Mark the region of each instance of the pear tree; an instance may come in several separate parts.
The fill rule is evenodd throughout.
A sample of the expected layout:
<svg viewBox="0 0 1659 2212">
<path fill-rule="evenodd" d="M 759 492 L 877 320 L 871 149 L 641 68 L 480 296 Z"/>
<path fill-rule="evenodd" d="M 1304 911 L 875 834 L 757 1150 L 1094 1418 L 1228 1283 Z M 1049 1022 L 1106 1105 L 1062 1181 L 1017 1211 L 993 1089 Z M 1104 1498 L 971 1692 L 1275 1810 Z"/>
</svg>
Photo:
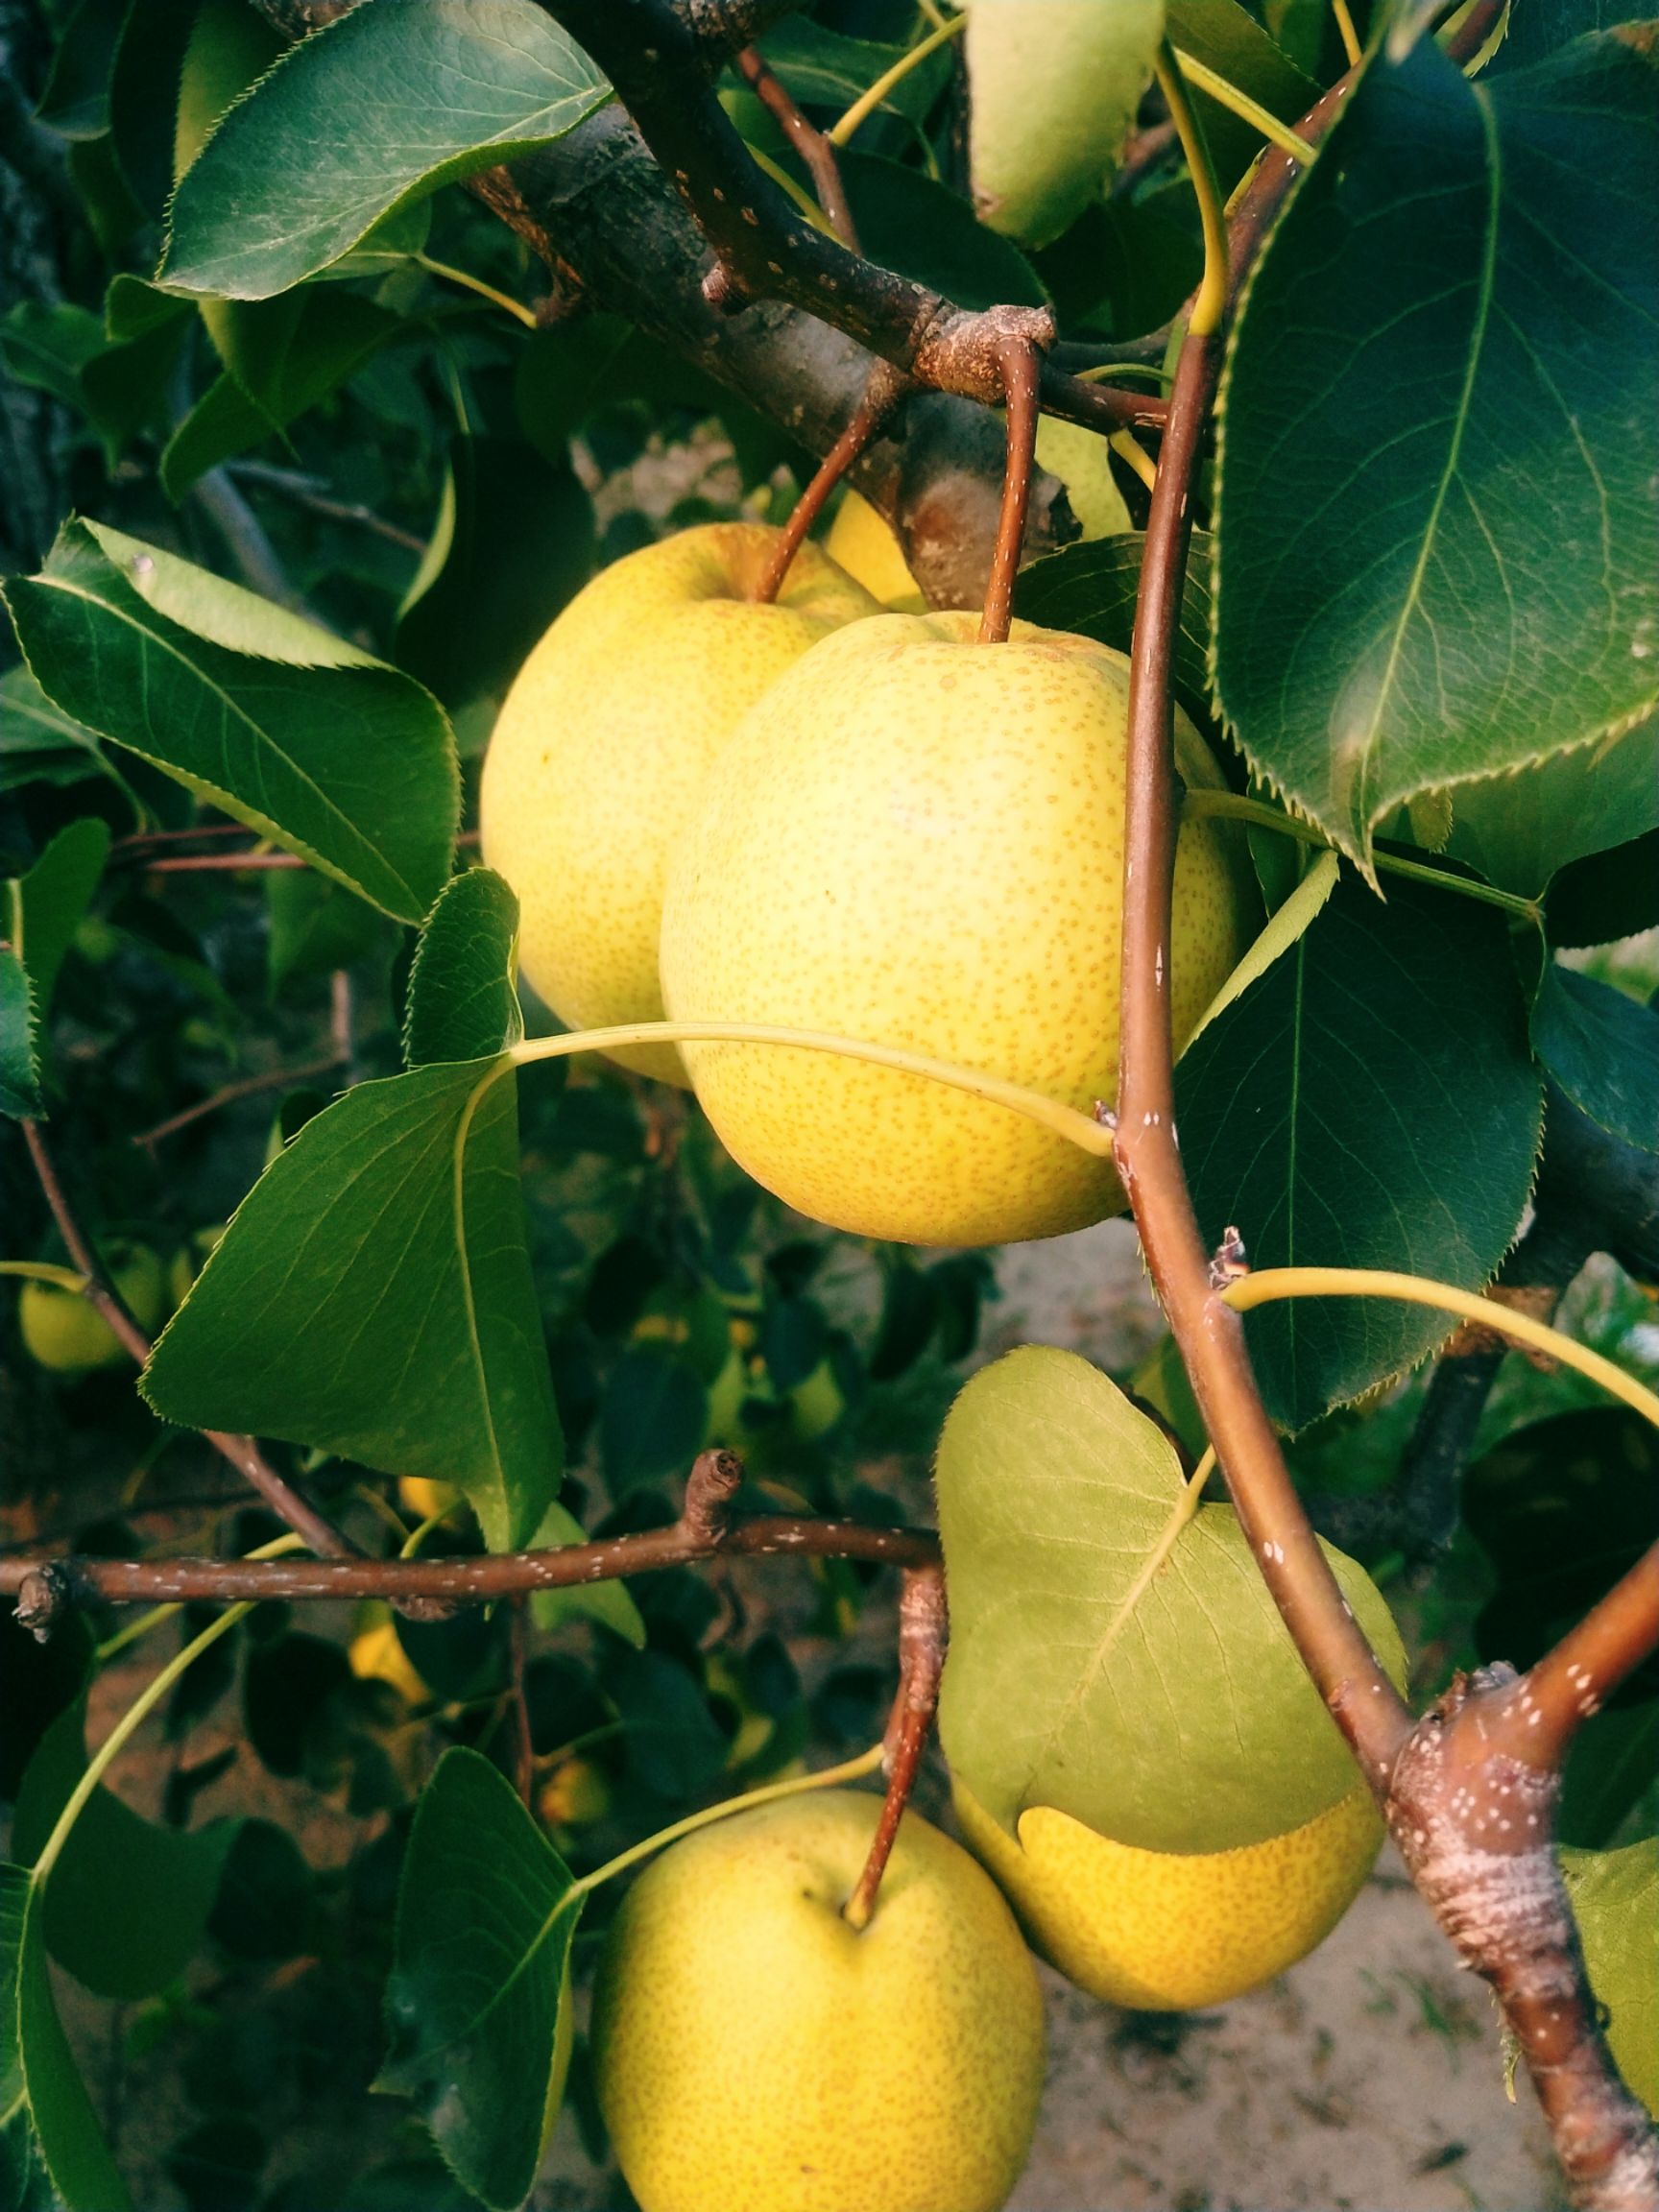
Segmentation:
<svg viewBox="0 0 1659 2212">
<path fill-rule="evenodd" d="M 1313 1952 L 1392 1849 L 1454 1959 L 1484 1981 L 1576 2206 L 1659 2212 L 1659 23 L 1617 0 L 0 0 L 0 2206 L 637 2203 L 646 2212 L 996 2212 L 1042 2170 L 1046 1991 L 1142 2014 L 1227 2007 Z M 1117 1238 L 1145 1271 L 1150 1347 L 989 1342 L 1000 1246 L 1088 1270 Z M 119 2124 L 137 2102 L 181 2119 L 157 2150 Z"/>
</svg>

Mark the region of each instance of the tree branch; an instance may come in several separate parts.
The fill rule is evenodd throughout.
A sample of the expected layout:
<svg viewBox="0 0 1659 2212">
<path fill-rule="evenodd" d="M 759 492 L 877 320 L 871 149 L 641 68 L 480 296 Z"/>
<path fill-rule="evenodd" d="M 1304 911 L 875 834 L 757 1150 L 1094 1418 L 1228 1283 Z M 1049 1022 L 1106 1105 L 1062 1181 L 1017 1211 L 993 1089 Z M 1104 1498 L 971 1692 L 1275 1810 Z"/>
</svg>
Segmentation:
<svg viewBox="0 0 1659 2212">
<path fill-rule="evenodd" d="M 818 204 L 837 237 L 854 254 L 860 251 L 856 230 L 841 177 L 836 148 L 831 139 L 813 126 L 757 48 L 748 45 L 736 55 L 736 68 L 782 128 L 812 179 Z"/>
<path fill-rule="evenodd" d="M 74 1216 L 38 1123 L 25 1118 L 20 1126 L 46 1202 L 74 1265 L 85 1279 L 85 1295 L 139 1367 L 150 1358 L 150 1341 L 122 1302 Z M 348 1557 L 356 1548 L 270 1465 L 252 1437 L 205 1430 L 204 1438 L 258 1492 L 267 1503 L 313 1551 L 325 1557 Z M 0 1567 L 0 1589 L 19 1587 Z"/>
</svg>

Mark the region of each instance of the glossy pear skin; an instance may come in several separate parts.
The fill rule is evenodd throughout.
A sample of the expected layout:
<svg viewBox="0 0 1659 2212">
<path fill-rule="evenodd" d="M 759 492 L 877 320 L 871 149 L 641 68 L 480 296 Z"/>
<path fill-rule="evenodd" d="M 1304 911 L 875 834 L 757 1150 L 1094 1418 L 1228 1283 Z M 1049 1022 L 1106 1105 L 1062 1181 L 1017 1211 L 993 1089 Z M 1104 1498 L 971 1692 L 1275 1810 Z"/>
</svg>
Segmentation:
<svg viewBox="0 0 1659 2212">
<path fill-rule="evenodd" d="M 675 855 L 663 915 L 661 984 L 672 1018 L 787 1024 L 898 1046 L 1022 1084 L 1087 1113 L 1115 1094 L 1118 1057 L 1128 662 L 1097 642 L 1016 622 L 1008 644 L 978 645 L 975 614 L 884 615 L 829 637 L 781 677 L 722 752 L 696 825 Z M 1016 1113 L 933 1082 L 812 1050 L 694 1043 L 685 1048 L 699 1098 L 723 1142 L 755 1178 L 797 1210 L 851 1233 L 932 1245 L 974 1245 L 1065 1233 L 1123 1208 L 1112 1166 Z M 1196 820 L 1181 830 L 1176 867 L 1170 972 L 1175 1040 L 1182 1045 L 1247 944 L 1257 918 L 1246 853 L 1230 826 Z M 1191 725 L 1177 712 L 1177 765 L 1187 784 L 1219 785 L 1220 772 Z"/>
<path fill-rule="evenodd" d="M 1188 2010 L 1225 2003 L 1282 1972 L 1316 1947 L 1342 1917 L 1365 1881 L 1382 1841 L 1383 1822 L 1363 1784 L 1299 1829 L 1230 1851 L 1192 1854 L 1155 1852 L 1111 1840 L 1053 1807 L 1030 1807 L 1020 1817 L 1018 1841 L 1008 1836 L 958 1779 L 953 1797 L 964 1837 L 1010 1900 L 1034 1948 L 1076 1984 L 1108 2003 L 1134 2009 Z"/>
<path fill-rule="evenodd" d="M 26 1279 L 19 1297 L 18 1319 L 25 1347 L 41 1367 L 72 1376 L 131 1365 L 132 1356 L 98 1310 L 81 1293 L 39 1279 Z M 165 1273 L 157 1255 L 146 1245 L 114 1245 L 108 1257 L 111 1283 L 141 1329 L 153 1335 L 168 1311 Z"/>
<path fill-rule="evenodd" d="M 867 1854 L 880 1801 L 872 1793 L 825 1790 L 735 1815 L 676 1844 L 637 1881 L 614 1922 L 596 1982 L 591 2043 L 597 2096 L 625 2176 L 644 2212 L 997 2212 L 1012 2190 L 1028 2152 L 1043 2080 L 1043 2017 L 1035 1971 L 1001 1895 L 969 1855 L 911 1812 L 905 1815 L 869 1928 L 856 1934 L 840 1915 Z"/>
<path fill-rule="evenodd" d="M 482 857 L 507 879 L 519 900 L 521 973 L 565 1024 L 575 1029 L 662 1019 L 657 953 L 668 855 L 695 816 L 709 771 L 746 710 L 808 647 L 841 625 L 877 611 L 875 602 L 813 545 L 797 555 L 776 605 L 750 600 L 779 534 L 760 524 L 722 523 L 685 531 L 606 567 L 560 614 L 516 677 L 493 733 L 481 783 Z M 687 1077 L 674 1046 L 651 1046 L 621 1050 L 614 1056 L 638 1071 L 684 1085 Z"/>
</svg>

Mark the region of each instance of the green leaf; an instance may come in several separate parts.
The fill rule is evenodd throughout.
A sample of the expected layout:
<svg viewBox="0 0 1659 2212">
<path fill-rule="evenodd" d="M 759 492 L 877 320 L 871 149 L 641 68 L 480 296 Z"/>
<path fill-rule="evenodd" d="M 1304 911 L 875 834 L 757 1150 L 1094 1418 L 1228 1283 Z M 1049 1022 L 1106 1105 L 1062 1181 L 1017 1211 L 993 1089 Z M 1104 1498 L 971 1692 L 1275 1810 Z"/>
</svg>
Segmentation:
<svg viewBox="0 0 1659 2212">
<path fill-rule="evenodd" d="M 1143 539 L 1141 533 L 1127 533 L 1092 541 L 1073 543 L 1020 571 L 1015 588 L 1016 615 L 1049 628 L 1085 635 L 1126 655 L 1130 648 Z M 1194 532 L 1185 579 L 1174 660 L 1174 685 L 1180 703 L 1202 722 L 1211 715 L 1208 671 L 1210 634 L 1210 541 L 1205 533 Z"/>
<path fill-rule="evenodd" d="M 981 220 L 995 231 L 1037 247 L 1056 238 L 1099 192 L 1110 175 L 1148 80 L 1164 23 L 1163 0 L 973 0 L 965 42 L 972 100 L 971 156 L 974 204 Z"/>
<path fill-rule="evenodd" d="M 967 308 L 983 308 L 1001 302 L 1043 305 L 1047 296 L 1039 276 L 1014 244 L 975 221 L 972 209 L 960 196 L 921 172 L 878 156 L 842 149 L 837 158 L 863 254 L 942 293 Z"/>
<path fill-rule="evenodd" d="M 174 556 L 97 523 L 67 523 L 39 576 L 11 581 L 5 593 L 25 655 L 41 687 L 60 709 L 403 921 L 419 921 L 447 877 L 458 805 L 458 777 L 448 726 L 427 693 L 354 646 Z"/>
<path fill-rule="evenodd" d="M 586 56 L 532 0 L 422 0 L 418 26 L 399 7 L 360 7 L 299 42 L 224 120 L 179 184 L 160 279 L 179 290 L 248 300 L 270 298 L 328 265 L 360 240 L 375 222 L 408 200 L 558 138 L 610 97 L 608 85 Z"/>
<path fill-rule="evenodd" d="M 1659 925 L 1659 828 L 1569 865 L 1551 879 L 1545 905 L 1547 932 L 1551 945 L 1566 948 L 1605 944 Z"/>
<path fill-rule="evenodd" d="M 9 789 L 32 781 L 76 781 L 100 773 L 111 773 L 104 759 L 97 734 L 60 710 L 46 696 L 30 671 L 20 665 L 0 676 L 0 789 Z"/>
<path fill-rule="evenodd" d="M 60 966 L 98 887 L 111 842 L 107 825 L 95 816 L 70 823 L 54 837 L 27 874 L 11 884 L 11 934 L 13 947 L 23 960 L 31 981 L 37 1019 L 43 1022 L 48 1017 Z"/>
<path fill-rule="evenodd" d="M 43 1113 L 36 1045 L 37 1022 L 26 971 L 17 955 L 8 947 L 0 946 L 0 1113 L 12 1118 L 36 1118 Z"/>
<path fill-rule="evenodd" d="M 1083 1358 L 1049 1347 L 1023 1347 L 979 1372 L 956 1397 L 942 1432 L 937 1467 L 939 1520 L 951 1595 L 951 1635 L 939 1709 L 942 1741 L 951 1767 L 991 1815 L 1012 1831 L 1023 1809 L 1050 1805 L 1117 1841 L 1159 1851 L 1209 1852 L 1259 1841 L 1311 1820 L 1358 1785 L 1353 1758 L 1302 1665 L 1230 1505 L 1189 1506 L 1180 1464 L 1165 1434 Z M 1323 1548 L 1352 1607 L 1396 1679 L 1404 1679 L 1405 1657 L 1386 1607 L 1363 1571 L 1327 1545 Z"/>
<path fill-rule="evenodd" d="M 81 372 L 85 362 L 102 350 L 106 343 L 101 319 L 85 308 L 62 302 L 48 305 L 25 299 L 12 307 L 0 325 L 0 357 L 11 375 L 20 383 L 44 390 L 74 408 L 83 405 Z"/>
<path fill-rule="evenodd" d="M 419 1803 L 404 1861 L 397 1917 L 396 1955 L 385 1996 L 390 2053 L 375 2087 L 413 2099 L 456 2177 L 487 2205 L 508 2212 L 528 2197 L 563 2095 L 572 2035 L 568 1950 L 585 1896 L 505 1780 L 477 1753 L 455 1747 L 442 1759 Z"/>
<path fill-rule="evenodd" d="M 372 950 L 388 927 L 382 915 L 331 878 L 309 870 L 272 871 L 266 877 L 265 895 L 268 922 L 267 956 L 270 989 L 274 998 L 293 982 L 352 966 Z"/>
<path fill-rule="evenodd" d="M 1461 783 L 1446 794 L 1452 809 L 1452 829 L 1444 850 L 1479 869 L 1490 882 L 1530 898 L 1540 895 L 1556 872 L 1587 854 L 1598 854 L 1659 826 L 1659 719 L 1651 718 L 1623 735 L 1562 753 L 1511 774 Z"/>
<path fill-rule="evenodd" d="M 1464 1523 L 1493 1561 L 1498 1584 L 1475 1624 L 1481 1658 L 1502 1658 L 1523 1669 L 1530 1667 L 1586 1614 L 1659 1537 L 1659 1431 L 1627 1407 L 1599 1406 L 1551 1416 L 1512 1432 L 1466 1471 L 1462 1491 Z M 1630 1675 L 1623 1696 L 1659 1695 L 1659 1658 L 1649 1657 Z"/>
<path fill-rule="evenodd" d="M 52 65 L 36 112 L 41 122 L 67 138 L 84 141 L 98 137 L 108 130 L 110 70 L 129 0 L 76 0 L 60 13 Z"/>
<path fill-rule="evenodd" d="M 1623 1823 L 1645 1799 L 1659 1812 L 1659 1695 L 1632 1705 L 1617 1704 L 1585 1719 L 1575 1733 L 1565 1768 L 1557 1827 L 1558 1840 L 1571 1846 L 1600 1849 L 1615 1841 Z"/>
<path fill-rule="evenodd" d="M 1501 917 L 1455 895 L 1390 884 L 1386 904 L 1348 876 L 1287 952 L 1211 1022 L 1184 1054 L 1175 1079 L 1182 1149 L 1199 1220 L 1210 1244 L 1236 1225 L 1253 1266 L 1315 1265 L 1397 1269 L 1474 1289 L 1484 1286 L 1514 1236 L 1530 1190 L 1541 1118 L 1541 1085 L 1527 1046 L 1521 998 Z M 1431 1311 L 1370 1299 L 1299 1299 L 1251 1313 L 1246 1325 L 1258 1376 L 1273 1419 L 1293 1431 L 1421 1358 L 1452 1325 Z"/>
<path fill-rule="evenodd" d="M 403 1042 L 406 1065 L 476 1060 L 499 1053 L 523 1038 L 523 1019 L 515 985 L 519 902 L 504 879 L 488 868 L 474 867 L 454 878 L 438 900 L 420 939 L 410 974 Z"/>
<path fill-rule="evenodd" d="M 314 287 L 269 301 L 217 303 L 212 331 L 228 370 L 201 397 L 165 446 L 160 468 L 163 488 L 175 502 L 207 470 L 276 435 L 351 375 L 384 344 L 404 332 L 403 319 L 357 294 L 332 287 Z"/>
<path fill-rule="evenodd" d="M 123 2212 L 132 2202 L 109 2154 L 56 2010 L 42 1933 L 42 1890 L 25 1868 L 0 1864 L 0 2127 L 26 2111 L 61 2212 Z"/>
<path fill-rule="evenodd" d="M 51 1956 L 96 1994 L 125 2003 L 155 1995 L 176 1980 L 200 1946 L 237 1823 L 224 1820 L 193 1834 L 146 1821 L 112 1792 L 101 1786 L 84 1807 L 44 1886 L 42 1932 Z M 16 1803 L 12 1848 L 18 1860 L 33 1863 L 86 1767 L 84 1696 L 52 1722 L 30 1763 Z"/>
<path fill-rule="evenodd" d="M 434 540 L 397 621 L 396 660 L 452 709 L 485 695 L 500 695 L 547 627 L 593 572 L 595 542 L 592 504 L 566 461 L 553 467 L 519 440 L 461 436 L 451 442 L 448 476 Z"/>
<path fill-rule="evenodd" d="M 1214 678 L 1219 703 L 1258 772 L 1367 866 L 1376 826 L 1413 793 L 1515 768 L 1629 726 L 1659 702 L 1659 420 L 1645 400 L 1655 372 L 1649 211 L 1659 194 L 1659 113 L 1652 56 L 1613 36 L 1583 40 L 1535 71 L 1471 85 L 1427 37 L 1404 53 L 1379 48 L 1270 240 L 1246 296 L 1224 385 L 1216 541 Z"/>
<path fill-rule="evenodd" d="M 1292 124 L 1317 101 L 1321 87 L 1290 60 L 1240 0 L 1166 0 L 1166 32 L 1175 48 L 1202 62 L 1281 120 Z M 1231 186 L 1261 152 L 1262 138 L 1254 129 L 1190 83 L 1187 89 L 1197 112 L 1223 187 Z"/>
<path fill-rule="evenodd" d="M 842 110 L 854 104 L 879 78 L 903 58 L 906 48 L 846 36 L 817 22 L 791 15 L 768 31 L 760 42 L 762 52 L 796 102 Z M 919 124 L 943 90 L 952 72 L 950 52 L 941 49 L 910 69 L 882 100 L 877 109 Z"/>
<path fill-rule="evenodd" d="M 1535 1051 L 1554 1082 L 1584 1114 L 1620 1140 L 1648 1152 L 1659 1152 L 1659 1012 L 1594 978 L 1553 963 L 1545 973 L 1533 1009 L 1530 1028 Z"/>
<path fill-rule="evenodd" d="M 607 1487 L 616 1502 L 633 1491 L 685 1474 L 703 1444 L 708 1418 L 707 1393 L 695 1373 L 684 1361 L 652 1348 L 627 1351 L 608 1381 L 600 1423 L 601 1457 Z"/>
<path fill-rule="evenodd" d="M 156 1412 L 184 1426 L 228 1429 L 307 1443 L 383 1470 L 450 1480 L 466 1490 L 493 1550 L 514 1549 L 534 1531 L 558 1489 L 562 1450 L 524 1228 L 512 1064 L 495 1059 L 432 1066 L 356 1087 L 309 1121 L 251 1190 L 152 1356 L 140 1387 Z"/>
<path fill-rule="evenodd" d="M 638 1649 L 644 1647 L 646 1630 L 636 1602 L 619 1577 L 588 1584 L 538 1590 L 530 1598 L 531 1619 L 538 1629 L 548 1633 L 572 1618 L 585 1618 L 600 1623 Z M 529 1548 L 538 1549 L 588 1543 L 589 1533 L 570 1511 L 555 1500 L 529 1541 Z"/>
<path fill-rule="evenodd" d="M 1659 1838 L 1649 1838 L 1616 1852 L 1596 1853 L 1563 1849 L 1560 1854 L 1561 1867 L 1578 1926 L 1594 1992 L 1611 2014 L 1607 2039 L 1627 2085 L 1659 2119 Z"/>
</svg>

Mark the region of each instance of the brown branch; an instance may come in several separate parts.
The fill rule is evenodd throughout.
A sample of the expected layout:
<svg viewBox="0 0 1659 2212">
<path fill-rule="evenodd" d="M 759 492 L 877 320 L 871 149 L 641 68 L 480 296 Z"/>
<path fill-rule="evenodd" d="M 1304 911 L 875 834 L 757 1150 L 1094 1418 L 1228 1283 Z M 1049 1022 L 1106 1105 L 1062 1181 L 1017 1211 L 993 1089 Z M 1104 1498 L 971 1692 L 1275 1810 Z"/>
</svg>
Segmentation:
<svg viewBox="0 0 1659 2212">
<path fill-rule="evenodd" d="M 362 1556 L 261 1560 L 180 1558 L 134 1561 L 74 1556 L 0 1558 L 0 1594 L 20 1594 L 35 1577 L 45 1576 L 58 1585 L 64 1602 L 132 1603 L 189 1599 L 305 1601 L 380 1597 L 391 1600 L 438 1599 L 456 1604 L 481 1603 L 525 1592 L 576 1586 L 688 1564 L 713 1556 L 783 1556 L 836 1557 L 904 1568 L 932 1565 L 938 1558 L 937 1539 L 926 1529 L 780 1516 L 738 1516 L 721 1531 L 698 1531 L 679 1523 L 665 1528 L 555 1549 L 469 1557 L 373 1559 Z"/>
<path fill-rule="evenodd" d="M 907 388 L 907 380 L 887 362 L 878 360 L 873 366 L 869 383 L 847 426 L 799 497 L 754 593 L 757 604 L 774 602 L 795 557 L 832 491 L 877 435 Z"/>
<path fill-rule="evenodd" d="M 301 869 L 309 864 L 298 855 L 283 852 L 251 850 L 247 852 L 156 857 L 144 862 L 145 872 L 154 875 L 192 873 L 213 873 Z"/>
<path fill-rule="evenodd" d="M 885 1759 L 888 1780 L 882 1807 L 864 1866 L 842 1913 L 853 1928 L 862 1933 L 874 1915 L 879 1888 L 897 1837 L 936 1710 L 947 1635 L 947 1601 L 942 1569 L 936 1564 L 905 1572 L 900 1613 L 900 1687 L 886 1731 Z"/>
<path fill-rule="evenodd" d="M 841 177 L 836 148 L 829 136 L 813 126 L 757 50 L 748 45 L 735 58 L 736 68 L 782 128 L 812 179 L 817 202 L 839 240 L 854 254 L 860 252 L 856 229 Z"/>
<path fill-rule="evenodd" d="M 326 1057 L 293 1068 L 279 1068 L 226 1085 L 207 1097 L 132 1137 L 132 1143 L 152 1151 L 164 1139 L 230 1103 L 274 1089 L 303 1083 L 337 1070 L 349 1055 L 337 1048 Z"/>
<path fill-rule="evenodd" d="M 1348 1609 L 1297 1496 L 1255 1382 L 1238 1318 L 1214 1294 L 1210 1264 L 1188 1190 L 1174 1128 L 1168 959 L 1175 829 L 1170 672 L 1190 529 L 1191 488 L 1219 362 L 1219 335 L 1190 335 L 1183 347 L 1147 527 L 1131 659 L 1122 973 L 1122 1018 L 1115 1158 L 1140 1227 L 1145 1258 L 1254 1554 L 1311 1675 L 1353 1743 L 1374 1786 L 1385 1782 L 1410 1719 Z"/>
<path fill-rule="evenodd" d="M 72 1262 L 86 1280 L 84 1294 L 138 1365 L 144 1365 L 150 1355 L 150 1341 L 122 1302 L 80 1226 L 68 1202 L 38 1124 L 26 1118 L 20 1125 L 45 1199 Z M 325 1557 L 349 1558 L 356 1548 L 267 1462 L 252 1437 L 204 1430 L 203 1435 L 312 1550 Z M 19 1562 L 0 1566 L 0 1589 L 17 1589 L 20 1581 L 8 1571 Z"/>
<path fill-rule="evenodd" d="M 998 644 L 1008 641 L 1015 580 L 1023 548 L 1035 450 L 1041 360 L 1036 347 L 1025 337 L 1014 335 L 1004 340 L 998 352 L 1006 406 L 1006 457 L 999 521 L 978 639 L 981 644 Z"/>
<path fill-rule="evenodd" d="M 1385 1810 L 1412 1879 L 1466 1962 L 1493 1986 L 1527 2064 L 1575 2204 L 1585 2212 L 1652 2212 L 1659 2203 L 1659 2132 L 1622 2081 L 1606 2045 L 1570 1907 L 1551 1845 L 1560 1773 L 1503 1748 L 1518 1720 L 1525 1731 L 1528 1682 L 1504 1666 L 1458 1678 L 1442 1701 L 1419 1722 L 1398 1762 Z"/>
</svg>

